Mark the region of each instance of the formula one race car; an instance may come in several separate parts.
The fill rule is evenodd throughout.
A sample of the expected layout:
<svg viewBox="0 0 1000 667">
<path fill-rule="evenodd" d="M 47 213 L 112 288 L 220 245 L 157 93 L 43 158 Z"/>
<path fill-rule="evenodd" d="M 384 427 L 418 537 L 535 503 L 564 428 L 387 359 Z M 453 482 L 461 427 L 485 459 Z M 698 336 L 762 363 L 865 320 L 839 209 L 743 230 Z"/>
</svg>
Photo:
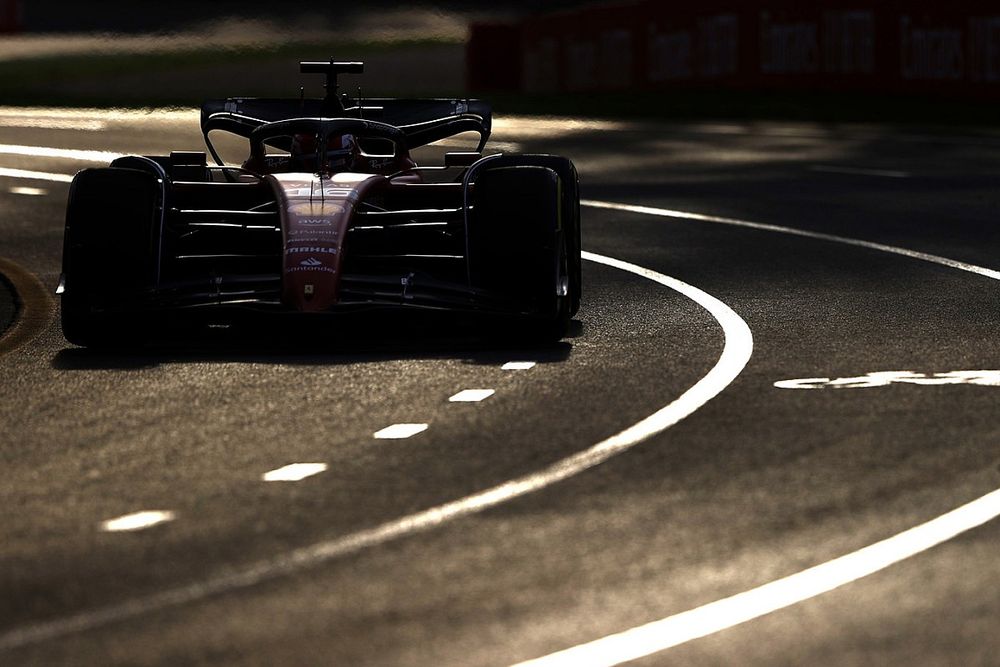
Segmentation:
<svg viewBox="0 0 1000 667">
<path fill-rule="evenodd" d="M 200 124 L 215 165 L 209 165 L 204 152 L 174 152 L 167 156 L 117 158 L 109 167 L 83 170 L 73 179 L 68 203 L 60 287 L 63 332 L 72 344 L 97 346 L 146 340 L 156 321 L 190 315 L 218 324 L 266 315 L 316 320 L 369 310 L 450 311 L 502 321 L 530 337 L 553 340 L 563 337 L 580 301 L 581 265 L 578 177 L 570 160 L 550 155 L 481 155 L 491 131 L 491 108 L 480 100 L 351 99 L 337 92 L 337 74 L 362 72 L 362 62 L 301 62 L 301 72 L 327 75 L 326 99 L 231 98 L 203 104 Z M 443 166 L 417 166 L 409 151 L 468 131 L 479 135 L 477 151 L 445 154 Z M 224 163 L 208 134 L 217 129 L 249 140 L 248 156 L 241 167 Z"/>
</svg>

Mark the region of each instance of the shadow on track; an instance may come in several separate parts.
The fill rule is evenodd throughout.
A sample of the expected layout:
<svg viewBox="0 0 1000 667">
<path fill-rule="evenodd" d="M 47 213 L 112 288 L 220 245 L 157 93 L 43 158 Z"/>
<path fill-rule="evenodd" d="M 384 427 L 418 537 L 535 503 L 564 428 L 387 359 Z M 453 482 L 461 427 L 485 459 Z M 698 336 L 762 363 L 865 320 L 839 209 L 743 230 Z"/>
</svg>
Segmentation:
<svg viewBox="0 0 1000 667">
<path fill-rule="evenodd" d="M 380 321 L 367 321 L 336 329 L 309 326 L 252 328 L 230 327 L 166 327 L 144 345 L 97 348 L 66 347 L 52 358 L 52 366 L 59 370 L 137 370 L 172 363 L 211 362 L 256 363 L 294 365 L 340 365 L 381 362 L 400 359 L 460 359 L 472 365 L 493 365 L 516 359 L 530 360 L 539 363 L 555 363 L 568 360 L 574 345 L 566 340 L 555 342 L 537 341 L 503 327 L 495 326 L 485 330 L 465 322 L 409 322 L 402 327 L 398 321 L 387 327 Z M 583 336 L 584 325 L 578 320 L 572 320 L 566 339 Z"/>
</svg>

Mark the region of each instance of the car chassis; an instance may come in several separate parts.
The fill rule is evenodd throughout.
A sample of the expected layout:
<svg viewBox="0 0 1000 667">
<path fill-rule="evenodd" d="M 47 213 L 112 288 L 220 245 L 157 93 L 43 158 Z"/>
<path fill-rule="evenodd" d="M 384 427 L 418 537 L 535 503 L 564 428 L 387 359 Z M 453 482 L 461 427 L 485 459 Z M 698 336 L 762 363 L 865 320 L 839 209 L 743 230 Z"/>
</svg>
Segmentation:
<svg viewBox="0 0 1000 667">
<path fill-rule="evenodd" d="M 578 176 L 570 160 L 553 155 L 482 154 L 491 133 L 491 108 L 485 101 L 466 99 L 352 99 L 337 92 L 337 74 L 362 72 L 362 62 L 301 62 L 301 72 L 326 75 L 327 93 L 324 99 L 231 98 L 203 103 L 200 124 L 213 165 L 204 152 L 176 151 L 167 156 L 124 156 L 105 167 L 80 171 L 72 183 L 67 209 L 61 285 L 63 332 L 71 343 L 93 346 L 144 341 L 155 328 L 154 322 L 186 315 L 216 323 L 270 315 L 323 318 L 361 311 L 447 311 L 502 320 L 523 333 L 547 339 L 562 338 L 581 298 Z M 468 131 L 480 135 L 476 151 L 445 153 L 443 166 L 417 166 L 409 151 Z M 249 156 L 241 167 L 224 163 L 209 135 L 217 129 L 249 140 Z"/>
</svg>

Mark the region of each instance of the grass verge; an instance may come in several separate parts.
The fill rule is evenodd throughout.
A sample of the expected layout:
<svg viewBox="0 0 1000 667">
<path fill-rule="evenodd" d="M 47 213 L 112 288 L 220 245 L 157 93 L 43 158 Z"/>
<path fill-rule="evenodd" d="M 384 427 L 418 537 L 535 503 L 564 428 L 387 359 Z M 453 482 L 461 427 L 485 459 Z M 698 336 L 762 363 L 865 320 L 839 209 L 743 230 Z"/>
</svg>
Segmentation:
<svg viewBox="0 0 1000 667">
<path fill-rule="evenodd" d="M 169 77 L 174 81 L 189 77 L 194 90 L 204 86 L 204 69 L 210 68 L 215 72 L 228 70 L 245 73 L 269 64 L 292 65 L 299 60 L 325 60 L 333 56 L 341 59 L 364 60 L 369 57 L 383 57 L 461 43 L 456 41 L 431 39 L 381 42 L 356 41 L 304 42 L 284 42 L 272 45 L 258 44 L 241 47 L 181 49 L 167 52 L 153 51 L 142 53 L 95 53 L 27 58 L 0 62 L 0 102 L 11 105 L 93 106 L 106 107 L 195 106 L 202 102 L 203 94 L 157 85 L 162 78 Z M 114 82 L 119 79 L 130 82 L 127 90 L 114 90 Z M 265 92 L 274 87 L 274 82 L 262 81 Z M 225 96 L 227 91 L 219 90 L 218 96 Z M 292 94 L 283 88 L 284 94 Z"/>
</svg>

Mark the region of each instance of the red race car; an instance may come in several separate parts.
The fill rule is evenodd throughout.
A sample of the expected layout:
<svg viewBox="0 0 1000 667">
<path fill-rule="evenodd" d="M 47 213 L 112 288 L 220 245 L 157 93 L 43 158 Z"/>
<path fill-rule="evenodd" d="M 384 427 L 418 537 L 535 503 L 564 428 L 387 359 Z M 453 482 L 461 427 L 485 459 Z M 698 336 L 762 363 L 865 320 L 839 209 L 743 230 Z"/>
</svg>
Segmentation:
<svg viewBox="0 0 1000 667">
<path fill-rule="evenodd" d="M 202 107 L 201 126 L 214 166 L 203 152 L 173 152 L 168 156 L 125 156 L 106 167 L 81 171 L 73 181 L 68 204 L 60 287 L 63 332 L 70 342 L 87 347 L 146 341 L 162 322 L 182 319 L 225 326 L 270 315 L 322 322 L 360 311 L 450 311 L 502 322 L 531 337 L 553 340 L 565 336 L 570 318 L 579 308 L 581 259 L 578 176 L 570 160 L 552 155 L 482 154 L 491 132 L 491 108 L 483 101 L 461 99 L 352 99 L 337 92 L 337 74 L 362 72 L 362 62 L 301 62 L 301 72 L 327 75 L 326 99 L 233 98 L 207 101 Z M 480 136 L 476 152 L 445 153 L 442 165 L 418 166 L 409 151 L 468 131 Z M 248 139 L 248 154 L 242 165 L 225 164 L 208 135 L 218 130 Z"/>
</svg>

